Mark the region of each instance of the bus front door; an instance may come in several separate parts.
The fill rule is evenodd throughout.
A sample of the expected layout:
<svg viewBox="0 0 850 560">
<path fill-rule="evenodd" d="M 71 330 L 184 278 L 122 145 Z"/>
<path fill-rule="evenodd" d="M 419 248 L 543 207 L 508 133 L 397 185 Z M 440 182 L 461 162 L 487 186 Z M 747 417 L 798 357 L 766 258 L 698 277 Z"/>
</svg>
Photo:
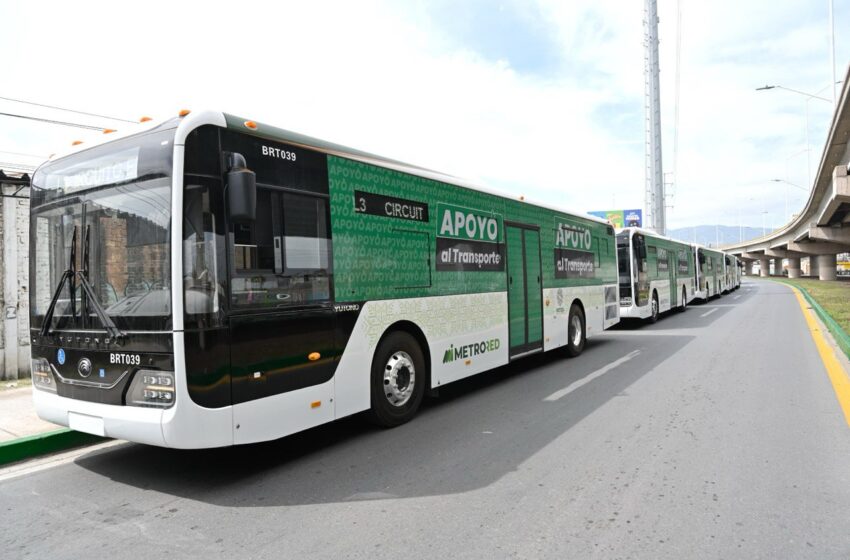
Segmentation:
<svg viewBox="0 0 850 560">
<path fill-rule="evenodd" d="M 540 233 L 538 228 L 518 225 L 506 225 L 507 243 L 507 260 L 510 356 L 513 357 L 542 349 L 542 276 L 540 250 Z"/>
</svg>

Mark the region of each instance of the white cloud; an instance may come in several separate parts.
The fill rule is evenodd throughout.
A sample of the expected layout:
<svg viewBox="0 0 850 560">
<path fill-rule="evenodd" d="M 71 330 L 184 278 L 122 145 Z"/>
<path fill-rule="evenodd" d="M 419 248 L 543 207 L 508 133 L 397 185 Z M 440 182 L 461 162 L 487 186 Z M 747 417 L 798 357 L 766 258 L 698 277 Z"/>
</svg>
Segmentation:
<svg viewBox="0 0 850 560">
<path fill-rule="evenodd" d="M 528 75 L 447 39 L 424 14 L 422 6 L 379 2 L 196 4 L 152 2 L 129 14 L 120 4 L 38 3 L 0 6 L 0 13 L 14 31 L 0 37 L 7 78 L 0 94 L 120 116 L 169 116 L 181 107 L 219 109 L 432 168 L 520 194 L 581 209 L 643 206 L 643 132 L 639 126 L 643 102 L 642 2 L 540 1 L 540 9 L 557 31 L 556 41 L 568 62 L 564 75 Z M 769 80 L 811 91 L 828 83 L 824 18 L 794 18 L 806 5 L 792 5 L 780 14 L 771 2 L 684 3 L 679 182 L 671 226 L 721 221 L 735 225 L 739 198 L 745 222 L 760 224 L 764 196 L 782 193 L 775 183 L 752 184 L 785 175 L 785 158 L 802 147 L 803 99 L 776 91 L 755 93 L 754 88 Z M 0 119 L 0 150 L 48 154 L 91 132 Z M 660 0 L 666 165 L 671 168 L 675 1 Z M 23 112 L 97 124 L 103 121 L 0 102 L 0 111 Z M 827 108 L 811 104 L 811 138 L 822 140 Z M 787 178 L 798 183 L 805 175 L 804 155 L 789 159 Z M 820 145 L 813 141 L 813 163 L 819 156 Z"/>
</svg>

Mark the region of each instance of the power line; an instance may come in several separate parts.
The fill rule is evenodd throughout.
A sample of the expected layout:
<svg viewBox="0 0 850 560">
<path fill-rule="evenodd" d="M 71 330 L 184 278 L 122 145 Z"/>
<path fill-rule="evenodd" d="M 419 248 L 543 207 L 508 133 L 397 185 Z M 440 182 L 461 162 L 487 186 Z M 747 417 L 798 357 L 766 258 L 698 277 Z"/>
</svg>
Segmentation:
<svg viewBox="0 0 850 560">
<path fill-rule="evenodd" d="M 35 171 L 36 167 L 28 165 L 24 165 L 18 164 L 11 162 L 6 162 L 0 161 L 0 167 L 9 169 L 9 168 L 27 171 Z"/>
<path fill-rule="evenodd" d="M 138 122 L 131 120 L 86 112 L 70 109 L 44 104 L 19 99 L 4 97 L 0 96 L 0 99 L 13 102 L 25 104 L 47 108 L 74 113 L 82 115 L 90 116 L 112 120 L 138 124 Z"/>
<path fill-rule="evenodd" d="M 4 116 L 23 119 L 48 123 L 91 130 L 102 131 L 107 130 L 104 128 L 95 126 L 56 120 L 35 117 L 23 115 L 0 112 L 0 116 Z"/>
<path fill-rule="evenodd" d="M 27 157 L 41 158 L 45 159 L 48 157 L 44 155 L 40 155 L 24 153 L 9 151 L 0 150 L 0 153 Z"/>
</svg>

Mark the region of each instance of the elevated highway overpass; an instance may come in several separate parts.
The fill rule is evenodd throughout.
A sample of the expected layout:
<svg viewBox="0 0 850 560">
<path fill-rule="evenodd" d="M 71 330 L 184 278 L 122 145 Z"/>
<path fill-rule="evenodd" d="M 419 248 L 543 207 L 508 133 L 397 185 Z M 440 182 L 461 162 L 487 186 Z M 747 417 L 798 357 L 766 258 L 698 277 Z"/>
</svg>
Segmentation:
<svg viewBox="0 0 850 560">
<path fill-rule="evenodd" d="M 795 278 L 801 275 L 803 259 L 808 259 L 810 275 L 816 276 L 822 280 L 834 280 L 836 276 L 836 254 L 850 251 L 850 179 L 847 174 L 850 163 L 850 148 L 847 141 L 850 136 L 850 84 L 850 69 L 848 68 L 815 179 L 804 209 L 789 223 L 761 237 L 722 247 L 725 251 L 736 255 L 744 260 L 748 274 L 752 274 L 752 264 L 757 260 L 760 264 L 760 274 L 765 277 L 769 274 L 771 258 L 776 272 L 782 270 L 782 261 L 787 259 L 789 277 Z"/>
</svg>

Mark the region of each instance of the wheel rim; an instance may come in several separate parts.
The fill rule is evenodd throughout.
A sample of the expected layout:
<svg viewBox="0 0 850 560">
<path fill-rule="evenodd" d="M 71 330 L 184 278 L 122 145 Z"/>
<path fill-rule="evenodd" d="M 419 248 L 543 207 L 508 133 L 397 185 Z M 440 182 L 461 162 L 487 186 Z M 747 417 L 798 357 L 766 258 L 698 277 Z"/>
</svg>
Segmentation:
<svg viewBox="0 0 850 560">
<path fill-rule="evenodd" d="M 657 316 L 658 312 L 658 304 L 657 299 L 653 298 L 652 303 L 652 315 L 653 317 Z"/>
<path fill-rule="evenodd" d="M 397 407 L 405 405 L 410 399 L 413 393 L 416 378 L 414 365 L 410 355 L 402 351 L 397 351 L 392 354 L 385 365 L 383 379 L 384 394 L 390 404 Z"/>
<path fill-rule="evenodd" d="M 682 297 L 682 307 L 683 309 L 686 308 L 687 304 L 687 294 L 686 290 L 683 290 Z"/>
<path fill-rule="evenodd" d="M 580 346 L 582 341 L 582 329 L 581 320 L 578 315 L 574 315 L 571 320 L 572 334 L 572 345 L 576 347 Z"/>
</svg>

